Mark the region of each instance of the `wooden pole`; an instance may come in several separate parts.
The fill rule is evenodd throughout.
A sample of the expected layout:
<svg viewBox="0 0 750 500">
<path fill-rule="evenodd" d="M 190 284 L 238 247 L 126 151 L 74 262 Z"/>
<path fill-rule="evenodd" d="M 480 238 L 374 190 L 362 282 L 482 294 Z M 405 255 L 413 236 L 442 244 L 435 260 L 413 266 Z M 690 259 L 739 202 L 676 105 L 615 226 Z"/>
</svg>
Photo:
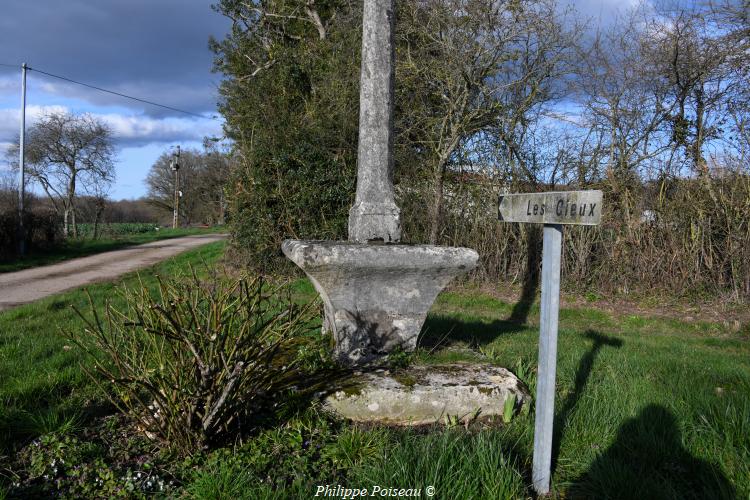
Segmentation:
<svg viewBox="0 0 750 500">
<path fill-rule="evenodd" d="M 174 200 L 173 223 L 173 229 L 179 227 L 179 202 L 180 200 L 179 183 L 180 155 L 180 147 L 178 144 L 176 147 L 176 152 L 173 157 L 172 164 L 172 169 L 175 175 L 174 182 Z"/>
<path fill-rule="evenodd" d="M 24 258 L 26 251 L 26 233 L 24 225 L 24 219 L 25 209 L 24 205 L 25 191 L 25 128 L 26 106 L 26 83 L 27 65 L 23 62 L 21 77 L 22 81 L 21 92 L 21 110 L 20 129 L 19 152 L 18 203 L 18 233 L 19 255 Z"/>
<path fill-rule="evenodd" d="M 542 288 L 541 295 L 540 331 L 534 441 L 532 480 L 535 491 L 540 495 L 546 495 L 550 492 L 551 459 L 553 432 L 558 325 L 560 280 L 562 239 L 563 234 L 562 225 L 556 224 L 545 224 L 543 230 Z"/>
</svg>

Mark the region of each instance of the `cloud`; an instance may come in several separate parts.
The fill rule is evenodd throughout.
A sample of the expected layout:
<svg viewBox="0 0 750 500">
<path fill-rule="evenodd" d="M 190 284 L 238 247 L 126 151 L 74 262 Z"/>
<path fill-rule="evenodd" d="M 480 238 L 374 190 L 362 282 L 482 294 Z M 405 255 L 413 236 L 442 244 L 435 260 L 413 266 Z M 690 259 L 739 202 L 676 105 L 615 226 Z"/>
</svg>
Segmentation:
<svg viewBox="0 0 750 500">
<path fill-rule="evenodd" d="M 14 79 L 4 77 L 0 77 L 0 95 L 5 94 L 16 94 L 20 95 L 20 78 Z"/>
<path fill-rule="evenodd" d="M 19 64 L 25 61 L 32 67 L 124 93 L 200 113 L 215 109 L 215 88 L 221 76 L 211 73 L 213 55 L 208 48 L 208 37 L 223 38 L 232 25 L 228 19 L 211 10 L 211 2 L 199 0 L 114 0 L 95 2 L 88 0 L 66 0 L 63 4 L 56 0 L 3 0 L 3 13 L 0 22 L 4 43 L 0 45 L 0 63 Z M 151 114 L 161 113 L 136 103 L 68 84 L 32 72 L 28 74 L 47 93 L 85 99 L 98 105 L 122 105 Z M 0 68 L 2 75 L 18 74 L 18 69 Z M 0 83 L 0 93 L 6 92 Z"/>
<path fill-rule="evenodd" d="M 20 108 L 6 108 L 0 110 L 0 144 L 10 143 L 10 141 L 16 141 L 20 131 Z M 46 114 L 54 112 L 65 112 L 69 109 L 63 106 L 54 105 L 52 106 L 27 106 L 26 113 L 26 123 L 27 127 Z"/>
<path fill-rule="evenodd" d="M 561 12 L 570 7 L 574 8 L 577 20 L 585 22 L 589 31 L 595 31 L 608 28 L 620 18 L 638 8 L 649 8 L 651 3 L 650 0 L 561 0 L 558 4 L 558 8 Z"/>
<path fill-rule="evenodd" d="M 112 130 L 115 143 L 118 147 L 136 147 L 151 144 L 173 143 L 201 141 L 207 136 L 222 136 L 222 122 L 208 117 L 203 118 L 193 117 L 154 117 L 142 114 L 136 115 L 128 115 L 113 113 L 89 113 L 108 124 Z M 10 143 L 17 138 L 20 126 L 20 119 L 19 108 L 0 109 L 0 154 L 4 153 Z M 27 127 L 31 127 L 40 117 L 52 112 L 67 112 L 71 110 L 64 106 L 55 105 L 51 106 L 27 106 Z"/>
<path fill-rule="evenodd" d="M 128 82 L 105 87 L 110 91 L 174 108 L 197 113 L 216 112 L 216 104 L 218 100 L 218 91 L 216 85 L 198 86 L 190 83 L 174 82 L 151 82 Z M 44 94 L 46 98 L 64 100 L 75 99 L 93 106 L 114 106 L 123 107 L 154 116 L 179 115 L 180 113 L 172 110 L 60 80 L 50 78 L 42 74 L 31 71 L 28 75 L 28 91 Z M 20 92 L 20 84 L 0 77 L 0 95 L 4 86 L 12 90 L 6 93 L 13 97 Z"/>
<path fill-rule="evenodd" d="M 115 114 L 95 115 L 107 123 L 111 128 L 118 145 L 127 147 L 138 146 L 154 143 L 170 143 L 196 141 L 201 142 L 205 136 L 220 136 L 222 132 L 221 122 L 207 118 L 177 118 L 173 117 L 155 118 L 144 116 L 127 116 Z"/>
</svg>

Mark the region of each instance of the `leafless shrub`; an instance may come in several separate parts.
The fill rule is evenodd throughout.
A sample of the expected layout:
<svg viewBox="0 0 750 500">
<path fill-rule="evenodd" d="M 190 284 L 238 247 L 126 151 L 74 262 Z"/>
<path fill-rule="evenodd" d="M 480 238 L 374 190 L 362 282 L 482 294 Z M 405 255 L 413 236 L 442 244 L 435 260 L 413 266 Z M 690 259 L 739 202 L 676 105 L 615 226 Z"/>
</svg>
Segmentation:
<svg viewBox="0 0 750 500">
<path fill-rule="evenodd" d="M 85 330 L 67 334 L 92 360 L 95 371 L 89 372 L 116 406 L 136 420 L 147 435 L 159 438 L 175 449 L 189 454 L 226 439 L 244 422 L 246 426 L 269 398 L 290 387 L 294 381 L 295 361 L 289 350 L 294 340 L 310 328 L 310 320 L 317 311 L 314 303 L 301 307 L 282 297 L 284 288 L 271 286 L 262 279 L 240 279 L 217 278 L 207 285 L 194 274 L 188 278 L 159 280 L 157 291 L 143 286 L 122 291 L 127 305 L 121 309 L 108 304 L 102 318 L 92 306 L 90 315 L 78 314 L 85 320 Z"/>
</svg>

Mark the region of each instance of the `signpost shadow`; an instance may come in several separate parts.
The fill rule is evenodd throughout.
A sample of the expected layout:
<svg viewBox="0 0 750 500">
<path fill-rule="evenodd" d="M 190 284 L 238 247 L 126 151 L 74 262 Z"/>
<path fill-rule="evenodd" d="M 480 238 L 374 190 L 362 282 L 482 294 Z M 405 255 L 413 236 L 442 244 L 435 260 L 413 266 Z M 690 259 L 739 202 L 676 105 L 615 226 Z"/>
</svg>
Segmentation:
<svg viewBox="0 0 750 500">
<path fill-rule="evenodd" d="M 579 362 L 575 376 L 575 384 L 574 389 L 568 396 L 560 409 L 557 413 L 554 420 L 554 428 L 556 431 L 553 440 L 551 470 L 553 475 L 556 468 L 560 450 L 560 446 L 565 430 L 565 423 L 569 416 L 581 397 L 589 379 L 597 356 L 602 347 L 608 346 L 610 347 L 619 348 L 623 345 L 623 341 L 617 338 L 609 337 L 593 330 L 587 330 L 584 335 L 586 338 L 593 340 L 593 344 Z"/>
</svg>

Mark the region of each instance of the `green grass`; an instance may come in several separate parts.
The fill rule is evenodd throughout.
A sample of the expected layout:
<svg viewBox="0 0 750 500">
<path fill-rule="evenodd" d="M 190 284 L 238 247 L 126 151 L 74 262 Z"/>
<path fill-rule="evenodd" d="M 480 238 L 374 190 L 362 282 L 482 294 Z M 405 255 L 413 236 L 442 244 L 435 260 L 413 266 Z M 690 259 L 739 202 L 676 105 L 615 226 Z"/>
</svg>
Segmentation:
<svg viewBox="0 0 750 500">
<path fill-rule="evenodd" d="M 592 308 L 563 309 L 560 314 L 556 401 L 554 491 L 577 498 L 750 498 L 750 339 L 746 334 L 734 333 L 718 324 L 628 315 L 618 317 Z M 485 473 L 474 449 L 490 439 L 503 456 L 485 457 L 497 464 L 497 478 L 504 478 L 497 499 L 530 495 L 529 482 L 533 444 L 533 413 L 515 418 L 510 426 L 477 434 L 464 433 L 462 444 L 454 444 L 455 435 L 400 435 L 378 461 L 366 463 L 366 478 L 426 486 L 446 474 L 453 479 L 445 484 L 446 498 L 472 498 L 482 482 Z M 534 390 L 538 343 L 538 305 L 531 306 L 526 324 L 508 321 L 515 306 L 475 291 L 441 293 L 427 320 L 416 359 L 422 363 L 487 361 L 513 369 Z M 315 293 L 307 283 L 296 284 L 297 293 L 308 295 Z M 526 481 L 526 490 L 520 489 L 513 478 L 521 475 Z M 464 454 L 455 450 L 462 446 L 468 447 Z M 450 459 L 450 467 L 441 461 Z"/>
<path fill-rule="evenodd" d="M 717 324 L 635 316 L 616 316 L 592 308 L 561 309 L 557 375 L 553 491 L 564 498 L 750 498 L 750 340 L 744 333 L 734 333 Z M 321 417 L 299 416 L 250 440 L 192 463 L 182 477 L 181 492 L 192 498 L 293 498 L 314 496 L 316 485 L 337 484 L 352 488 L 392 487 L 405 488 L 435 488 L 437 498 L 532 498 L 530 483 L 534 413 L 516 416 L 508 425 L 493 425 L 466 430 L 461 427 L 420 429 L 360 428 Z M 0 432 L 4 454 L 11 454 L 34 437 L 48 432 L 81 433 L 96 411 L 94 390 L 58 333 L 59 327 L 81 328 L 69 305 L 85 306 L 85 296 L 78 290 L 0 314 Z M 534 390 L 537 357 L 538 307 L 531 306 L 527 323 L 510 322 L 515 306 L 474 291 L 442 293 L 428 318 L 416 362 L 428 364 L 447 361 L 490 362 L 511 368 Z M 167 274 L 204 260 L 212 263 L 222 254 L 223 242 L 186 253 L 141 275 L 147 284 L 153 284 L 153 272 Z M 89 287 L 97 305 L 113 297 L 113 284 Z M 299 299 L 314 297 L 314 289 L 301 279 L 292 285 Z"/>
<path fill-rule="evenodd" d="M 746 499 L 750 493 L 750 341 L 715 324 L 633 316 L 616 317 L 593 309 L 562 309 L 560 316 L 556 409 L 556 461 L 554 488 L 594 498 L 618 497 L 631 498 L 731 498 L 733 494 Z M 536 366 L 538 308 L 532 308 L 528 326 L 506 322 L 513 306 L 475 293 L 450 293 L 442 295 L 428 322 L 428 342 L 452 330 L 446 342 L 471 345 L 497 364 L 512 367 L 521 362 Z M 533 416 L 526 418 L 521 449 L 527 463 L 531 456 Z"/>
<path fill-rule="evenodd" d="M 519 465 L 499 432 L 483 431 L 471 435 L 461 430 L 450 430 L 425 435 L 407 431 L 394 433 L 393 442 L 384 448 L 381 456 L 374 460 L 369 460 L 354 468 L 350 479 L 354 484 L 372 486 L 377 485 L 401 488 L 421 488 L 425 496 L 429 487 L 433 487 L 439 498 L 452 499 L 511 499 L 526 497 L 524 482 Z"/>
<path fill-rule="evenodd" d="M 44 433 L 79 424 L 103 409 L 94 407 L 88 403 L 99 400 L 91 381 L 81 370 L 76 352 L 61 333 L 63 328 L 70 330 L 83 328 L 83 323 L 70 306 L 74 305 L 83 311 L 88 311 L 88 300 L 83 290 L 75 290 L 0 313 L 0 454 L 12 452 L 20 443 Z M 189 265 L 200 267 L 203 262 L 216 262 L 223 253 L 224 242 L 216 242 L 188 251 L 151 268 L 127 276 L 118 283 L 133 286 L 140 277 L 146 286 L 154 286 L 156 274 L 165 275 L 187 270 Z M 122 299 L 115 292 L 116 283 L 105 283 L 86 287 L 100 310 L 107 299 L 120 306 Z"/>
<path fill-rule="evenodd" d="M 186 228 L 153 230 L 154 225 L 148 225 L 152 228 L 147 232 L 142 231 L 141 225 L 133 225 L 137 227 L 117 229 L 95 240 L 88 238 L 71 239 L 52 249 L 30 253 L 24 258 L 11 261 L 0 261 L 0 273 L 17 271 L 29 268 L 52 264 L 67 260 L 154 241 L 190 235 L 215 233 L 225 230 L 220 228 Z"/>
</svg>

